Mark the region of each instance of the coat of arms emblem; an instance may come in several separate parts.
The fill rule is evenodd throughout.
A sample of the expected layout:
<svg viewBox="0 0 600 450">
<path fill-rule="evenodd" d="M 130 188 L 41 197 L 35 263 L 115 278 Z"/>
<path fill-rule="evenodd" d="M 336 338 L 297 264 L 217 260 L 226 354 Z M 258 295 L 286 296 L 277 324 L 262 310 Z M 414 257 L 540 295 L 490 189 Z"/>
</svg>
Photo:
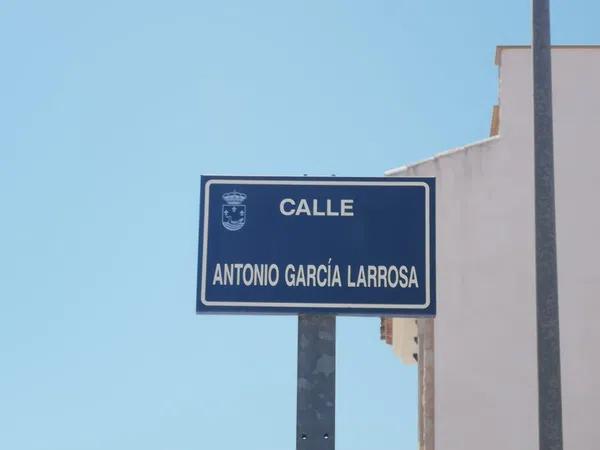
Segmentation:
<svg viewBox="0 0 600 450">
<path fill-rule="evenodd" d="M 234 191 L 223 194 L 222 197 L 226 204 L 222 205 L 222 224 L 227 230 L 236 231 L 240 229 L 245 225 L 246 215 L 246 206 L 242 204 L 247 197 L 247 194 Z"/>
</svg>

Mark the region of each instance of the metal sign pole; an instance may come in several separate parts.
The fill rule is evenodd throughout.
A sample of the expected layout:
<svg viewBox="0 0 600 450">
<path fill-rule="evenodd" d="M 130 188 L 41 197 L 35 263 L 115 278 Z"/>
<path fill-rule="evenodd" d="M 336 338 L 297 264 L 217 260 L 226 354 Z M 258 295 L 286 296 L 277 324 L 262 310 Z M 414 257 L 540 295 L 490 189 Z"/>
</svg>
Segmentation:
<svg viewBox="0 0 600 450">
<path fill-rule="evenodd" d="M 297 425 L 296 450 L 333 450 L 335 446 L 335 356 L 336 334 L 336 315 L 323 315 L 301 314 L 298 317 L 298 366 L 297 389 Z"/>
<path fill-rule="evenodd" d="M 561 377 L 556 244 L 555 219 L 552 96 L 550 29 L 549 0 L 533 0 L 533 63 L 534 85 L 534 145 L 535 167 L 535 226 L 536 248 L 536 292 L 537 326 L 538 380 L 539 445 L 540 450 L 563 450 L 562 423 Z"/>
</svg>

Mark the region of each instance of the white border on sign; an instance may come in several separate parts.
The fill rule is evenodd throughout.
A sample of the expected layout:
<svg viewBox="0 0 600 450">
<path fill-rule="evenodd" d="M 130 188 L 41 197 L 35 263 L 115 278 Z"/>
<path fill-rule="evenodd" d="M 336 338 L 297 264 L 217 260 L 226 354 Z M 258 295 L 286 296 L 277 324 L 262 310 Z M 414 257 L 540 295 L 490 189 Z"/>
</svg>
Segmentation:
<svg viewBox="0 0 600 450">
<path fill-rule="evenodd" d="M 379 182 L 367 181 L 345 181 L 273 180 L 242 179 L 210 179 L 205 186 L 204 213 L 203 242 L 202 279 L 200 299 L 205 306 L 258 307 L 330 308 L 351 309 L 402 309 L 415 310 L 426 309 L 430 304 L 430 242 L 431 238 L 430 231 L 429 213 L 430 201 L 429 185 L 425 182 L 409 181 L 383 181 Z M 209 198 L 210 188 L 213 184 L 254 185 L 308 185 L 331 186 L 419 186 L 425 188 L 425 232 L 426 236 L 425 243 L 426 277 L 425 294 L 426 300 L 425 304 L 408 304 L 336 303 L 269 302 L 257 300 L 240 302 L 232 301 L 207 301 L 206 296 L 206 284 L 208 229 Z"/>
</svg>

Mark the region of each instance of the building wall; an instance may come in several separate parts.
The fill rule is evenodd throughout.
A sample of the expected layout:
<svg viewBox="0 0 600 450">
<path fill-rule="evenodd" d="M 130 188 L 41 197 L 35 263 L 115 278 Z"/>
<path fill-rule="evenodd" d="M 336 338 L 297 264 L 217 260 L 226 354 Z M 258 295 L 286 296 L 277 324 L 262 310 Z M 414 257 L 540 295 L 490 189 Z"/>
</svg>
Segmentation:
<svg viewBox="0 0 600 450">
<path fill-rule="evenodd" d="M 536 352 L 532 92 L 531 50 L 523 47 L 506 47 L 499 50 L 499 136 L 447 153 L 427 161 L 390 172 L 401 176 L 437 176 L 437 251 L 438 315 L 435 321 L 434 429 L 436 450 L 520 450 L 537 448 L 537 373 Z M 553 48 L 558 267 L 562 354 L 564 436 L 565 450 L 591 450 L 600 440 L 600 428 L 595 423 L 600 414 L 600 331 L 595 322 L 600 313 L 600 265 L 596 259 L 600 252 L 600 176 L 596 172 L 600 162 L 600 151 L 596 135 L 600 119 L 600 47 Z"/>
</svg>

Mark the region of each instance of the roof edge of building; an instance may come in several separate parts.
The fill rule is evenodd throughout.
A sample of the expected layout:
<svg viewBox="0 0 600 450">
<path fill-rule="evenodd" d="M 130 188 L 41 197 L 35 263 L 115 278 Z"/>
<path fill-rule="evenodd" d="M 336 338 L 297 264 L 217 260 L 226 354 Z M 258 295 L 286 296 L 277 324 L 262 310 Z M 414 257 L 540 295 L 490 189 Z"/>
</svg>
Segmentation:
<svg viewBox="0 0 600 450">
<path fill-rule="evenodd" d="M 474 147 L 480 146 L 494 141 L 500 138 L 500 135 L 496 135 L 459 147 L 455 148 L 436 154 L 429 158 L 410 164 L 387 170 L 384 172 L 384 176 L 394 176 L 402 173 L 410 169 L 415 167 L 435 160 L 441 158 L 449 156 L 459 152 L 462 152 Z"/>
<path fill-rule="evenodd" d="M 532 45 L 497 45 L 495 53 L 495 64 L 499 66 L 501 65 L 501 54 L 503 50 L 510 49 L 530 49 Z M 556 49 L 600 49 L 600 44 L 574 44 L 570 45 L 552 45 L 551 48 Z"/>
</svg>

